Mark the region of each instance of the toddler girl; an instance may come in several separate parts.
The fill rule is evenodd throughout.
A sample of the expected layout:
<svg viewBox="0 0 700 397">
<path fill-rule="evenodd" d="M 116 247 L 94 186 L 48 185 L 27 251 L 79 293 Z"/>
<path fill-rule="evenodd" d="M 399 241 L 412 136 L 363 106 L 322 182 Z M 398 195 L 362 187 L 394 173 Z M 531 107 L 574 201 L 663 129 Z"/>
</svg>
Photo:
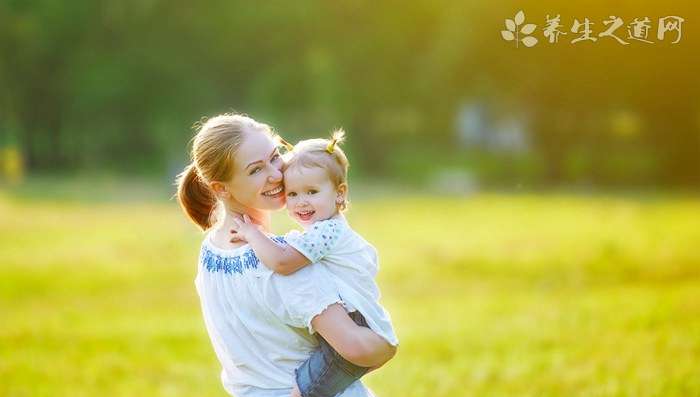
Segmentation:
<svg viewBox="0 0 700 397">
<path fill-rule="evenodd" d="M 313 262 L 325 267 L 332 276 L 344 305 L 355 322 L 368 327 L 392 345 L 397 347 L 398 343 L 388 314 L 378 302 L 380 294 L 374 279 L 378 269 L 378 260 L 375 248 L 350 228 L 342 212 L 346 209 L 348 191 L 347 178 L 348 160 L 338 144 L 344 140 L 344 132 L 340 130 L 334 132 L 331 139 L 312 139 L 299 142 L 291 151 L 284 174 L 286 205 L 290 216 L 302 226 L 303 232 L 291 231 L 284 236 L 286 244 L 274 241 L 246 216 L 242 221 L 236 221 L 238 229 L 233 232 L 234 238 L 247 241 L 264 264 L 275 272 L 289 274 Z M 317 335 L 320 343 L 319 349 L 296 370 L 297 385 L 303 397 L 333 396 L 366 373 L 370 368 L 356 366 L 343 358 L 322 338 Z"/>
</svg>

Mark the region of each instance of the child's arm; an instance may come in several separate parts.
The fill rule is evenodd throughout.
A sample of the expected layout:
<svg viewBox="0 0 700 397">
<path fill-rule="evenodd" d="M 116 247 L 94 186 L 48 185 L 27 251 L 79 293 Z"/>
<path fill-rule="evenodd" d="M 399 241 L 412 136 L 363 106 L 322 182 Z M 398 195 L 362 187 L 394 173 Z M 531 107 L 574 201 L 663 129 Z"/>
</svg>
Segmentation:
<svg viewBox="0 0 700 397">
<path fill-rule="evenodd" d="M 259 226 L 251 222 L 250 218 L 245 214 L 243 221 L 236 219 L 234 221 L 239 229 L 230 231 L 240 239 L 241 237 L 250 244 L 258 258 L 267 266 L 275 272 L 285 275 L 291 274 L 306 265 L 310 263 L 309 259 L 294 248 L 288 245 L 279 244 L 271 239 L 259 229 Z"/>
<path fill-rule="evenodd" d="M 337 395 L 369 371 L 380 366 L 393 357 L 396 352 L 396 347 L 391 345 L 381 337 L 368 328 L 364 318 L 358 319 L 359 313 L 355 316 L 351 317 L 339 303 L 327 307 L 321 314 L 314 317 L 311 321 L 314 328 L 321 336 L 319 340 L 320 345 L 311 355 L 295 372 L 297 386 L 294 390 L 291 397 L 299 396 L 294 394 L 298 390 L 301 395 L 310 397 L 331 396 Z"/>
</svg>

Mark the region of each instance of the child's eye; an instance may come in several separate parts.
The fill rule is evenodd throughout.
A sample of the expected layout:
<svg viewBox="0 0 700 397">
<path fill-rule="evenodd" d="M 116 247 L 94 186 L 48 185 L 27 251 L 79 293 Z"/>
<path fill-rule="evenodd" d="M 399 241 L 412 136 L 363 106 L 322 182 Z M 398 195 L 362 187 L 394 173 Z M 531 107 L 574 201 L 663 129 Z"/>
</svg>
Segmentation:
<svg viewBox="0 0 700 397">
<path fill-rule="evenodd" d="M 294 197 L 298 194 L 295 192 L 288 192 L 287 195 L 289 197 Z"/>
<path fill-rule="evenodd" d="M 311 195 L 318 193 L 318 192 L 319 191 L 313 189 L 309 190 L 309 194 L 313 194 Z"/>
<path fill-rule="evenodd" d="M 250 175 L 252 175 L 260 171 L 261 169 L 260 167 L 256 167 L 250 171 L 249 174 Z"/>
<path fill-rule="evenodd" d="M 273 155 L 272 160 L 273 162 L 279 159 L 281 158 L 279 157 L 281 157 L 279 153 L 275 153 L 277 154 Z"/>
</svg>

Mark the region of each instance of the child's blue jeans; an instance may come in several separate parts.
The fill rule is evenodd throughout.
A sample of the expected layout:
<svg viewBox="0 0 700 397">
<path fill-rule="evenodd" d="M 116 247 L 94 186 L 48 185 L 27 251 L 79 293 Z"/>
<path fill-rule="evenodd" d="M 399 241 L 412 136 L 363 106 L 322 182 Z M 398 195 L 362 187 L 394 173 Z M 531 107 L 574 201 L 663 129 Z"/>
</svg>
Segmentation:
<svg viewBox="0 0 700 397">
<path fill-rule="evenodd" d="M 358 366 L 349 362 L 333 349 L 324 338 L 316 334 L 319 341 L 319 348 L 295 371 L 297 384 L 303 397 L 332 397 L 341 392 L 352 383 L 360 378 L 370 369 Z M 355 323 L 361 326 L 368 327 L 366 320 L 358 310 L 349 314 Z"/>
</svg>

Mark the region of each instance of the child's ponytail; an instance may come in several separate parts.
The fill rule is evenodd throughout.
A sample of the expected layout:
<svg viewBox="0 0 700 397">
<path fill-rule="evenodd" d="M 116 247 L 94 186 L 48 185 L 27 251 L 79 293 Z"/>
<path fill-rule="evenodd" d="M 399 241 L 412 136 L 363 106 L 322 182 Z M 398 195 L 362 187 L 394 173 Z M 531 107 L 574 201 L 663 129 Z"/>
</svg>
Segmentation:
<svg viewBox="0 0 700 397">
<path fill-rule="evenodd" d="M 326 150 L 329 154 L 333 154 L 337 145 L 344 142 L 345 138 L 345 133 L 343 129 L 342 128 L 334 131 L 333 131 L 331 139 L 329 141 L 328 145 L 326 146 Z"/>
<path fill-rule="evenodd" d="M 211 190 L 201 179 L 198 175 L 195 164 L 191 162 L 177 178 L 177 193 L 178 201 L 188 217 L 204 231 L 208 230 L 212 225 L 212 213 L 216 204 L 216 199 Z"/>
</svg>

